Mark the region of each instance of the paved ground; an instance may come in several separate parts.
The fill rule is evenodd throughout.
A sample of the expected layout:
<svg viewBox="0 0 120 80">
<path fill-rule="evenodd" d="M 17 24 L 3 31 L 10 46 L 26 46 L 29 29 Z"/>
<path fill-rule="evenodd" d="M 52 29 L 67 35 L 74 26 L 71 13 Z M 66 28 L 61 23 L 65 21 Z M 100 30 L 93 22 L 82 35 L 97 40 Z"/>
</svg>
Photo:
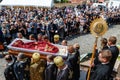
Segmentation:
<svg viewBox="0 0 120 80">
<path fill-rule="evenodd" d="M 68 44 L 72 44 L 76 43 L 76 42 L 80 44 L 80 48 L 82 48 L 80 50 L 81 54 L 91 52 L 92 50 L 93 44 L 95 40 L 95 37 L 90 34 L 86 34 L 86 35 L 77 36 L 73 36 L 73 37 L 69 39 Z M 113 25 L 115 26 L 111 26 L 107 32 L 106 32 L 104 36 L 101 37 L 106 37 L 107 38 L 112 35 L 116 36 L 118 39 L 118 43 L 120 43 L 120 25 Z M 3 75 L 4 67 L 5 62 L 4 59 L 0 59 L 0 80 L 5 80 Z M 98 44 L 99 44 L 100 39 L 99 37 Z"/>
<path fill-rule="evenodd" d="M 68 44 L 74 44 L 76 42 L 80 44 L 80 50 L 81 54 L 90 52 L 91 50 L 92 52 L 93 43 L 94 45 L 95 37 L 94 36 L 90 34 L 85 34 L 87 35 L 78 36 L 74 36 L 74 38 L 70 38 L 72 39 L 68 41 Z M 109 27 L 108 31 L 105 33 L 106 34 L 102 36 L 102 37 L 109 38 L 109 36 L 113 36 L 112 35 L 117 37 L 118 41 L 119 44 L 120 42 L 120 25 L 116 25 Z M 101 37 L 100 37 L 98 39 L 98 48 L 99 46 L 99 45 Z"/>
</svg>

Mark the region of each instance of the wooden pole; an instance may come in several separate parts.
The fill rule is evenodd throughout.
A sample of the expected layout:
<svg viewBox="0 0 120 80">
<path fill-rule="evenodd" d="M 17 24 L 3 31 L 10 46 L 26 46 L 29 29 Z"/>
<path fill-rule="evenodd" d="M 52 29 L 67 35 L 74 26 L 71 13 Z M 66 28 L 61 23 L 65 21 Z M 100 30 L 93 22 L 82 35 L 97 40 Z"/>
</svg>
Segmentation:
<svg viewBox="0 0 120 80">
<path fill-rule="evenodd" d="M 91 67 L 93 63 L 95 54 L 96 52 L 97 43 L 98 39 L 98 36 L 96 36 L 96 37 L 93 49 L 92 54 L 92 55 L 90 63 L 90 68 L 88 70 L 87 80 L 90 80 L 90 77 Z"/>
</svg>

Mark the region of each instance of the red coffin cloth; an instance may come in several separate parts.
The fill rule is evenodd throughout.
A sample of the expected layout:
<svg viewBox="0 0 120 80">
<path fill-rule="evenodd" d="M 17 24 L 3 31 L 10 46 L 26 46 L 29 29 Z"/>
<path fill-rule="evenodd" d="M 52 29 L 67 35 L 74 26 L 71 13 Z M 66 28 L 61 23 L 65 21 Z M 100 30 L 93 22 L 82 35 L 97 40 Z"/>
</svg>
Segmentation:
<svg viewBox="0 0 120 80">
<path fill-rule="evenodd" d="M 57 47 L 49 43 L 45 42 L 31 42 L 25 43 L 21 40 L 18 40 L 12 44 L 12 46 L 22 48 L 34 50 L 36 50 L 36 49 L 40 51 L 48 52 L 53 53 L 57 53 L 59 50 Z"/>
</svg>

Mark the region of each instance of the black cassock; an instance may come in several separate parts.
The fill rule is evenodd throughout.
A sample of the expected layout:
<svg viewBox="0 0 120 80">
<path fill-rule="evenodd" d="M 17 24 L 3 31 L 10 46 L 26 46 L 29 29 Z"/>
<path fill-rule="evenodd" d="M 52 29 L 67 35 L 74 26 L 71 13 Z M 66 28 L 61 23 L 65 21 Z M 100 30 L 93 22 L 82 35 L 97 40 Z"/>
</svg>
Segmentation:
<svg viewBox="0 0 120 80">
<path fill-rule="evenodd" d="M 47 65 L 45 72 L 45 80 L 56 80 L 56 74 L 57 68 L 55 64 L 54 63 L 52 64 Z"/>
<path fill-rule="evenodd" d="M 68 68 L 68 65 L 66 68 L 57 72 L 57 75 L 56 80 L 72 80 L 72 76 L 73 72 Z"/>
<path fill-rule="evenodd" d="M 110 64 L 109 63 L 107 64 L 99 64 L 97 65 L 95 70 L 94 71 L 90 76 L 90 80 L 109 80 L 110 75 L 109 70 L 110 72 Z"/>
</svg>

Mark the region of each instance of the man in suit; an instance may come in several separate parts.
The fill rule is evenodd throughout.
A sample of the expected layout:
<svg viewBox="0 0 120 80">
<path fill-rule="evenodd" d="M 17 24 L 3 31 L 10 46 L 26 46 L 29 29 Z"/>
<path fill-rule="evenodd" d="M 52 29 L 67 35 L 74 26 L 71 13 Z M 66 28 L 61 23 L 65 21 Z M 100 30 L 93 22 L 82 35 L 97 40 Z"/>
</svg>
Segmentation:
<svg viewBox="0 0 120 80">
<path fill-rule="evenodd" d="M 57 67 L 54 63 L 53 61 L 54 57 L 55 56 L 49 55 L 47 57 L 47 66 L 45 70 L 45 80 L 56 80 L 56 75 Z"/>
<path fill-rule="evenodd" d="M 29 80 L 44 80 L 44 72 L 46 63 L 45 62 L 43 59 L 40 59 L 40 54 L 38 53 L 34 53 L 32 56 L 31 60 L 30 73 L 30 77 L 31 79 Z"/>
<path fill-rule="evenodd" d="M 76 42 L 73 46 L 75 50 L 74 60 L 74 62 L 75 60 L 74 65 L 76 65 L 74 68 L 74 76 L 73 74 L 74 78 L 73 76 L 74 80 L 79 80 L 80 74 L 80 51 L 79 53 L 80 45 L 77 43 Z"/>
<path fill-rule="evenodd" d="M 72 72 L 73 74 L 72 70 L 70 70 L 69 66 L 66 64 L 65 63 L 62 57 L 60 56 L 58 56 L 54 58 L 54 62 L 58 68 L 57 71 L 56 76 L 57 74 L 56 79 L 57 80 L 72 80 Z"/>
<path fill-rule="evenodd" d="M 73 45 L 69 45 L 68 48 L 68 55 L 67 62 L 68 66 L 72 69 L 70 70 L 73 70 L 73 80 L 79 80 L 80 72 L 79 60 L 80 56 L 78 49 L 79 49 L 79 44 L 77 43 L 75 43 L 73 47 Z"/>
<path fill-rule="evenodd" d="M 14 72 L 17 79 L 18 80 L 29 80 L 29 67 L 30 61 L 28 60 L 24 54 L 25 53 L 19 53 L 17 57 L 17 60 L 14 65 Z"/>
<path fill-rule="evenodd" d="M 110 72 L 112 73 L 116 60 L 119 54 L 119 50 L 117 46 L 116 47 L 117 38 L 114 36 L 110 36 L 108 40 L 108 44 L 109 48 L 112 53 L 112 59 L 110 61 L 111 67 L 110 65 L 111 71 Z"/>
<path fill-rule="evenodd" d="M 11 58 L 14 56 L 11 55 L 7 55 L 6 54 L 5 59 L 7 63 L 5 67 L 6 67 L 4 71 L 4 75 L 6 80 L 17 80 L 15 76 L 14 69 L 13 71 L 13 66 L 15 62 L 14 58 Z"/>
</svg>

